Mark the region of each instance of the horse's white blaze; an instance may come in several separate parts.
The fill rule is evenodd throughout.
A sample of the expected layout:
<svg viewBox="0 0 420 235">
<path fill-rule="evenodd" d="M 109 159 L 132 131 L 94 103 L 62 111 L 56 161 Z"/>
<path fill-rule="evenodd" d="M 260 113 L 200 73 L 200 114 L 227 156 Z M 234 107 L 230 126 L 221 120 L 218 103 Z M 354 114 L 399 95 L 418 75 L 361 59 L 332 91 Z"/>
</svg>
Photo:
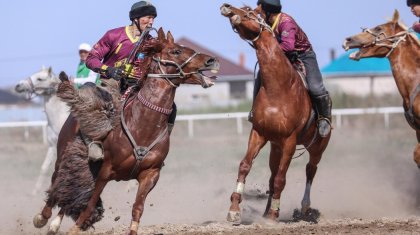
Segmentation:
<svg viewBox="0 0 420 235">
<path fill-rule="evenodd" d="M 49 230 L 50 231 L 51 231 L 55 233 L 57 233 L 61 225 L 62 219 L 62 217 L 60 216 L 58 216 L 54 218 L 54 221 L 53 219 L 50 225 Z"/>
<path fill-rule="evenodd" d="M 244 191 L 244 185 L 245 187 L 244 183 L 240 182 L 238 182 L 237 185 L 236 189 L 236 193 L 242 194 Z"/>
</svg>

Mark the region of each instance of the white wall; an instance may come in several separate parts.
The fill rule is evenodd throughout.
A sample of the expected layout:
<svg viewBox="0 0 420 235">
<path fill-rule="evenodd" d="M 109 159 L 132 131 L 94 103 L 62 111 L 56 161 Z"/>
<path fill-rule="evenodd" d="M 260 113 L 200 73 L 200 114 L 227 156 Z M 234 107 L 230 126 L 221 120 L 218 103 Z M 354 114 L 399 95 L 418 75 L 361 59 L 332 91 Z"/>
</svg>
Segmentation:
<svg viewBox="0 0 420 235">
<path fill-rule="evenodd" d="M 390 76 L 387 77 L 376 77 L 372 79 L 368 77 L 360 77 L 338 78 L 328 78 L 324 79 L 324 83 L 331 92 L 341 92 L 349 94 L 356 95 L 364 96 L 368 95 L 372 92 L 374 95 L 395 94 L 399 94 L 394 79 Z"/>
</svg>

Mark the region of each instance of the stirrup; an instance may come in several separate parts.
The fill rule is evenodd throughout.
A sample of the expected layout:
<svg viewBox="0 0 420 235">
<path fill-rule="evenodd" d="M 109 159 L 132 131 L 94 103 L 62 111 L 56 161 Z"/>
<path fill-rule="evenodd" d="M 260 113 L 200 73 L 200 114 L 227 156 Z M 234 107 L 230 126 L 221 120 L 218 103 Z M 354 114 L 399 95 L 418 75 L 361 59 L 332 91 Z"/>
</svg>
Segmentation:
<svg viewBox="0 0 420 235">
<path fill-rule="evenodd" d="M 96 161 L 103 160 L 104 156 L 104 152 L 103 147 L 101 142 L 97 141 L 92 141 L 92 142 L 88 144 L 88 156 L 89 160 L 96 162 Z"/>
<path fill-rule="evenodd" d="M 333 128 L 332 129 L 332 125 L 330 119 L 322 117 L 319 117 L 317 121 L 317 127 L 319 135 L 323 138 L 328 136 Z M 322 122 L 320 121 L 325 121 L 328 126 L 325 126 L 321 127 L 320 123 Z"/>
</svg>

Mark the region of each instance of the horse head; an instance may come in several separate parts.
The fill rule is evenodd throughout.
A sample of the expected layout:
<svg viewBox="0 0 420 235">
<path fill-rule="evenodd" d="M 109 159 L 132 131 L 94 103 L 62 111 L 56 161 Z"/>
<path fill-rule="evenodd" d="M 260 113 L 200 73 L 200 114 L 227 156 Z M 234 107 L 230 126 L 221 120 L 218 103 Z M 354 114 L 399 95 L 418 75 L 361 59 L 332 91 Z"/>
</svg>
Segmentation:
<svg viewBox="0 0 420 235">
<path fill-rule="evenodd" d="M 358 60 L 362 58 L 375 57 L 388 57 L 397 46 L 403 41 L 404 41 L 408 34 L 407 27 L 399 23 L 399 12 L 395 10 L 392 20 L 384 24 L 379 25 L 370 29 L 364 28 L 362 32 L 353 36 L 346 38 L 343 44 L 343 48 L 347 51 L 347 50 L 355 48 L 359 49 L 359 50 L 351 54 L 350 58 L 354 60 Z"/>
<path fill-rule="evenodd" d="M 26 79 L 19 81 L 15 87 L 15 91 L 19 93 L 27 93 L 29 97 L 33 94 L 38 95 L 51 95 L 55 90 L 56 85 L 60 82 L 52 71 L 51 67 L 48 68 L 42 67 L 40 71 L 33 74 Z"/>
<path fill-rule="evenodd" d="M 271 28 L 264 20 L 257 11 L 252 10 L 251 8 L 247 6 L 240 8 L 236 8 L 230 5 L 225 3 L 220 8 L 221 14 L 229 19 L 233 30 L 238 33 L 241 38 L 245 40 L 254 42 L 260 38 L 261 33 L 265 30 L 269 31 L 270 33 L 274 35 Z"/>
<path fill-rule="evenodd" d="M 212 86 L 216 77 L 206 75 L 205 72 L 210 72 L 214 74 L 218 72 L 220 66 L 217 59 L 208 55 L 199 53 L 187 47 L 182 46 L 175 43 L 172 35 L 169 31 L 166 36 L 162 28 L 160 28 L 158 32 L 158 40 L 162 45 L 157 45 L 158 53 L 154 54 L 148 77 L 157 77 L 166 79 L 174 86 L 178 86 L 183 83 L 188 84 L 198 84 L 205 88 Z"/>
</svg>

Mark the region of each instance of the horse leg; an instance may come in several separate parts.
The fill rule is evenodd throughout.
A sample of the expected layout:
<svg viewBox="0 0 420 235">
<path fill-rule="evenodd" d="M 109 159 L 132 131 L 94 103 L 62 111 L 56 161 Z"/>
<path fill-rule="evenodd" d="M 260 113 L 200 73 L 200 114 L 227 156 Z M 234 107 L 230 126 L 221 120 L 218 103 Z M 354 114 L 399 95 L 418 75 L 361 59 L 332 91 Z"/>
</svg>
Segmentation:
<svg viewBox="0 0 420 235">
<path fill-rule="evenodd" d="M 240 223 L 241 217 L 240 209 L 239 205 L 242 200 L 241 196 L 243 192 L 245 184 L 245 180 L 251 169 L 253 160 L 256 158 L 258 153 L 262 147 L 266 144 L 267 140 L 256 131 L 257 130 L 252 129 L 249 140 L 248 144 L 248 148 L 245 156 L 241 162 L 239 168 L 236 191 L 233 192 L 231 196 L 231 203 L 227 217 L 227 221 L 235 223 Z"/>
<path fill-rule="evenodd" d="M 50 225 L 48 231 L 47 235 L 53 235 L 57 233 L 60 227 L 64 216 L 64 212 L 61 208 L 57 216 L 52 220 Z"/>
<path fill-rule="evenodd" d="M 37 195 L 40 190 L 45 179 L 49 168 L 52 162 L 54 157 L 55 151 L 53 146 L 49 146 L 47 152 L 46 156 L 41 167 L 41 170 L 38 177 L 34 188 L 32 192 L 32 195 Z"/>
<path fill-rule="evenodd" d="M 44 207 L 40 213 L 34 216 L 33 223 L 36 228 L 40 228 L 44 227 L 47 223 L 49 219 L 52 215 L 52 209 L 54 206 L 53 201 L 52 203 L 52 198 L 48 198 Z"/>
<path fill-rule="evenodd" d="M 274 179 L 277 174 L 278 170 L 278 167 L 280 162 L 281 150 L 278 145 L 271 143 L 270 155 L 269 166 L 270 167 L 271 175 L 269 181 L 269 189 L 268 193 L 269 195 L 265 211 L 262 217 L 266 217 L 271 206 L 272 198 L 274 191 Z"/>
<path fill-rule="evenodd" d="M 416 131 L 416 134 L 418 142 L 415 148 L 414 152 L 413 156 L 414 154 L 414 160 L 417 164 L 420 170 L 420 131 Z"/>
<path fill-rule="evenodd" d="M 278 149 L 281 150 L 281 155 L 280 164 L 278 165 L 278 169 L 277 173 L 274 178 L 273 184 L 274 192 L 272 198 L 271 204 L 266 217 L 271 220 L 275 220 L 279 217 L 280 204 L 280 200 L 281 194 L 286 184 L 286 174 L 296 147 L 296 139 L 293 135 L 284 141 L 283 146 L 279 145 Z"/>
<path fill-rule="evenodd" d="M 82 211 L 74 226 L 72 227 L 68 233 L 68 235 L 75 235 L 79 233 L 81 229 L 81 227 L 84 223 L 91 215 L 95 208 L 101 194 L 106 185 L 109 181 L 109 174 L 110 170 L 106 166 L 102 165 L 101 169 L 95 182 L 95 186 L 91 197 L 84 211 Z"/>
<path fill-rule="evenodd" d="M 312 146 L 308 147 L 309 157 L 309 161 L 306 166 L 306 184 L 303 198 L 301 202 L 301 213 L 303 216 L 307 216 L 310 210 L 310 204 L 311 206 L 310 198 L 310 194 L 311 188 L 317 169 L 317 165 L 318 165 L 327 146 L 330 138 L 330 135 L 324 138 L 318 138 L 317 140 Z"/>
<path fill-rule="evenodd" d="M 143 213 L 144 209 L 144 204 L 147 196 L 149 192 L 153 189 L 157 182 L 159 178 L 160 174 L 160 169 L 151 169 L 140 173 L 138 180 L 139 184 L 138 186 L 138 190 L 136 195 L 136 199 L 132 209 L 132 220 L 130 225 L 130 229 L 128 233 L 130 235 L 137 235 L 140 219 Z"/>
</svg>

